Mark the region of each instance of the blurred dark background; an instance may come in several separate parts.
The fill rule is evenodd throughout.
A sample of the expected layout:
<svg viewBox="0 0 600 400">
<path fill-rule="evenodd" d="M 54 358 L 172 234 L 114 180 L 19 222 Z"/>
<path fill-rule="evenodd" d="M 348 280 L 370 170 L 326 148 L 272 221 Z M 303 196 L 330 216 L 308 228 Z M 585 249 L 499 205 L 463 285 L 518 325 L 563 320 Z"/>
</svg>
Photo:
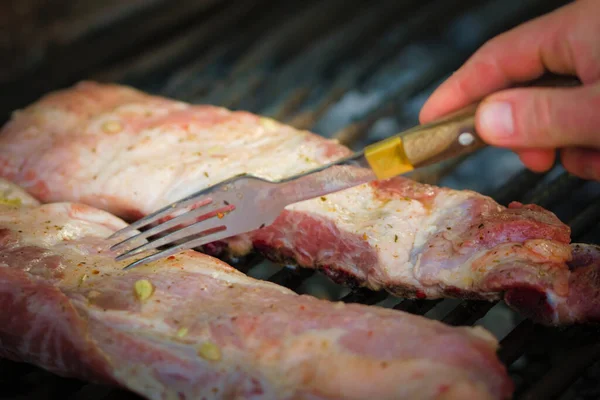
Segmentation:
<svg viewBox="0 0 600 400">
<path fill-rule="evenodd" d="M 66 87 L 82 79 L 129 84 L 148 92 L 194 103 L 207 103 L 259 113 L 337 140 L 356 149 L 416 124 L 419 110 L 431 91 L 457 68 L 485 41 L 508 29 L 567 3 L 555 0 L 355 0 L 226 1 L 218 0 L 131 0 L 125 1 L 3 0 L 0 5 L 0 123 L 5 123 L 15 109 L 23 107 L 50 91 Z M 596 327 L 544 328 L 524 320 L 500 303 L 407 300 L 363 290 L 352 290 L 334 284 L 319 273 L 278 266 L 262 260 L 251 260 L 235 265 L 252 276 L 285 285 L 298 292 L 323 298 L 391 307 L 457 325 L 483 325 L 501 340 L 500 356 L 517 384 L 516 399 L 600 399 L 600 346 Z M 536 203 L 553 211 L 572 228 L 574 241 L 600 243 L 600 185 L 573 177 L 557 165 L 550 173 L 536 174 L 524 169 L 518 158 L 508 150 L 490 148 L 464 158 L 434 166 L 413 177 L 424 182 L 480 191 L 504 205 L 513 200 Z M 0 399 L 134 399 L 130 393 L 57 377 L 27 365 L 0 361 Z"/>
<path fill-rule="evenodd" d="M 379 98 L 402 94 L 408 82 L 413 96 L 443 78 L 488 38 L 525 20 L 548 11 L 564 3 L 556 0 L 371 1 L 309 0 L 304 1 L 142 0 L 3 0 L 0 4 L 0 88 L 2 94 L 0 121 L 5 121 L 11 110 L 25 105 L 48 91 L 69 85 L 81 79 L 116 81 L 135 85 L 146 90 L 199 102 L 212 102 L 290 117 L 319 104 L 325 92 L 336 89 L 328 98 L 334 102 L 354 92 L 339 105 L 362 109 L 362 114 L 383 102 Z M 316 127 L 325 133 L 338 128 L 330 115 Z"/>
</svg>

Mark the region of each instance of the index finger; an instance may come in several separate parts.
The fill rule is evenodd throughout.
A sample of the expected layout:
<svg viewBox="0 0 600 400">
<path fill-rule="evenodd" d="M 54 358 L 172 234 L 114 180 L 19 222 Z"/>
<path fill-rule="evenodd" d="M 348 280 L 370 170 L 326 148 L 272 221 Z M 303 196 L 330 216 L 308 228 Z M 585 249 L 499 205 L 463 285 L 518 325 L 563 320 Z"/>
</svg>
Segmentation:
<svg viewBox="0 0 600 400">
<path fill-rule="evenodd" d="M 420 113 L 420 123 L 426 123 L 481 99 L 487 95 L 515 84 L 526 82 L 539 78 L 548 71 L 558 74 L 577 75 L 584 84 L 600 79 L 600 47 L 594 43 L 600 33 L 600 25 L 597 21 L 600 10 L 600 2 L 593 0 L 579 0 L 530 21 L 492 39 L 483 46 L 457 71 L 446 81 L 435 90 L 423 107 Z"/>
</svg>

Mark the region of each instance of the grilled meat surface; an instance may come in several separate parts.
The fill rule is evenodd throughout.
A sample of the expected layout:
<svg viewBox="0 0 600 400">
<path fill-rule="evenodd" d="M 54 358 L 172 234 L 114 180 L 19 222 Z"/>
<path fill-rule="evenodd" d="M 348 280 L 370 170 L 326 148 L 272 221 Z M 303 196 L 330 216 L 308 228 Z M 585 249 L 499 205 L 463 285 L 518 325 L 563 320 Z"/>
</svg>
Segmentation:
<svg viewBox="0 0 600 400">
<path fill-rule="evenodd" d="M 202 251 L 226 259 L 258 251 L 273 261 L 320 269 L 337 282 L 387 291 L 398 296 L 416 298 L 454 297 L 493 300 L 504 298 L 513 308 L 547 325 L 598 321 L 598 301 L 584 307 L 581 292 L 600 298 L 600 283 L 583 277 L 598 272 L 598 258 L 586 256 L 587 264 L 573 272 L 568 262 L 582 258 L 578 254 L 597 254 L 596 248 L 583 245 L 572 247 L 569 228 L 550 212 L 538 206 L 515 203 L 505 208 L 490 198 L 471 191 L 460 191 L 421 184 L 403 177 L 368 184 L 289 206 L 270 227 L 206 246 Z M 125 86 L 83 82 L 71 88 L 51 93 L 23 110 L 18 111 L 0 133 L 0 175 L 16 183 L 43 201 L 77 201 L 99 208 L 131 221 L 196 191 L 240 173 L 249 173 L 272 180 L 296 174 L 350 154 L 350 150 L 336 142 L 245 112 L 234 112 L 218 107 L 189 104 L 147 94 Z"/>
<path fill-rule="evenodd" d="M 358 399 L 373 397 L 380 399 L 501 399 L 510 397 L 514 386 L 496 356 L 497 340 L 482 328 L 454 328 L 426 318 L 383 308 L 335 303 L 297 294 L 278 285 L 250 278 L 219 260 L 192 250 L 130 271 L 122 271 L 123 263 L 114 262 L 106 237 L 126 224 L 107 212 L 77 203 L 38 204 L 36 200 L 5 182 L 0 182 L 3 195 L 0 211 L 0 357 L 36 364 L 57 374 L 126 387 L 149 399 Z"/>
</svg>

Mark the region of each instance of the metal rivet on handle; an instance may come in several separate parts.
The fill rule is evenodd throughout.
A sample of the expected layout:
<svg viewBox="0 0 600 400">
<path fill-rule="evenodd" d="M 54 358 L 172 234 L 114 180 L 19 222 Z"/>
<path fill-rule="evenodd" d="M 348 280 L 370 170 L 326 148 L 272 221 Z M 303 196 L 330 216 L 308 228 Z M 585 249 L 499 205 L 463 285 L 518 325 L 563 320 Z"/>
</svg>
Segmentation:
<svg viewBox="0 0 600 400">
<path fill-rule="evenodd" d="M 466 132 L 464 132 L 460 134 L 458 138 L 458 142 L 463 146 L 468 146 L 472 144 L 475 140 L 475 138 L 472 133 Z"/>
</svg>

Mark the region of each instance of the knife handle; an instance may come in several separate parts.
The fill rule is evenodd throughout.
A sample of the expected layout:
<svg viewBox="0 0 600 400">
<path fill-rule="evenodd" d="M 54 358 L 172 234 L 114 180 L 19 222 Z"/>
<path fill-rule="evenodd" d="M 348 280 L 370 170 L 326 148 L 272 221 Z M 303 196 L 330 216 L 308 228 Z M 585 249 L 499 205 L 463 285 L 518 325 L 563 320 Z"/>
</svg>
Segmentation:
<svg viewBox="0 0 600 400">
<path fill-rule="evenodd" d="M 403 174 L 417 168 L 433 164 L 451 158 L 460 156 L 474 151 L 485 146 L 475 129 L 475 111 L 478 104 L 474 104 L 435 122 L 417 127 L 401 135 L 397 135 L 366 147 L 365 156 L 378 179 L 384 179 Z"/>
<path fill-rule="evenodd" d="M 486 146 L 485 142 L 479 137 L 475 127 L 475 118 L 476 104 L 461 110 L 445 118 L 432 123 L 418 127 L 414 132 L 405 134 L 402 138 L 402 145 L 399 151 L 403 151 L 412 168 L 419 168 L 452 158 L 467 154 Z"/>
<path fill-rule="evenodd" d="M 373 170 L 378 179 L 385 179 L 406 173 L 416 168 L 427 166 L 451 158 L 467 154 L 486 146 L 475 129 L 475 114 L 480 101 L 434 122 L 414 128 L 400 135 L 394 136 L 371 145 L 365 148 L 365 157 Z M 564 87 L 580 85 L 580 81 L 576 78 L 551 75 L 532 82 L 524 87 L 530 86 Z"/>
</svg>

